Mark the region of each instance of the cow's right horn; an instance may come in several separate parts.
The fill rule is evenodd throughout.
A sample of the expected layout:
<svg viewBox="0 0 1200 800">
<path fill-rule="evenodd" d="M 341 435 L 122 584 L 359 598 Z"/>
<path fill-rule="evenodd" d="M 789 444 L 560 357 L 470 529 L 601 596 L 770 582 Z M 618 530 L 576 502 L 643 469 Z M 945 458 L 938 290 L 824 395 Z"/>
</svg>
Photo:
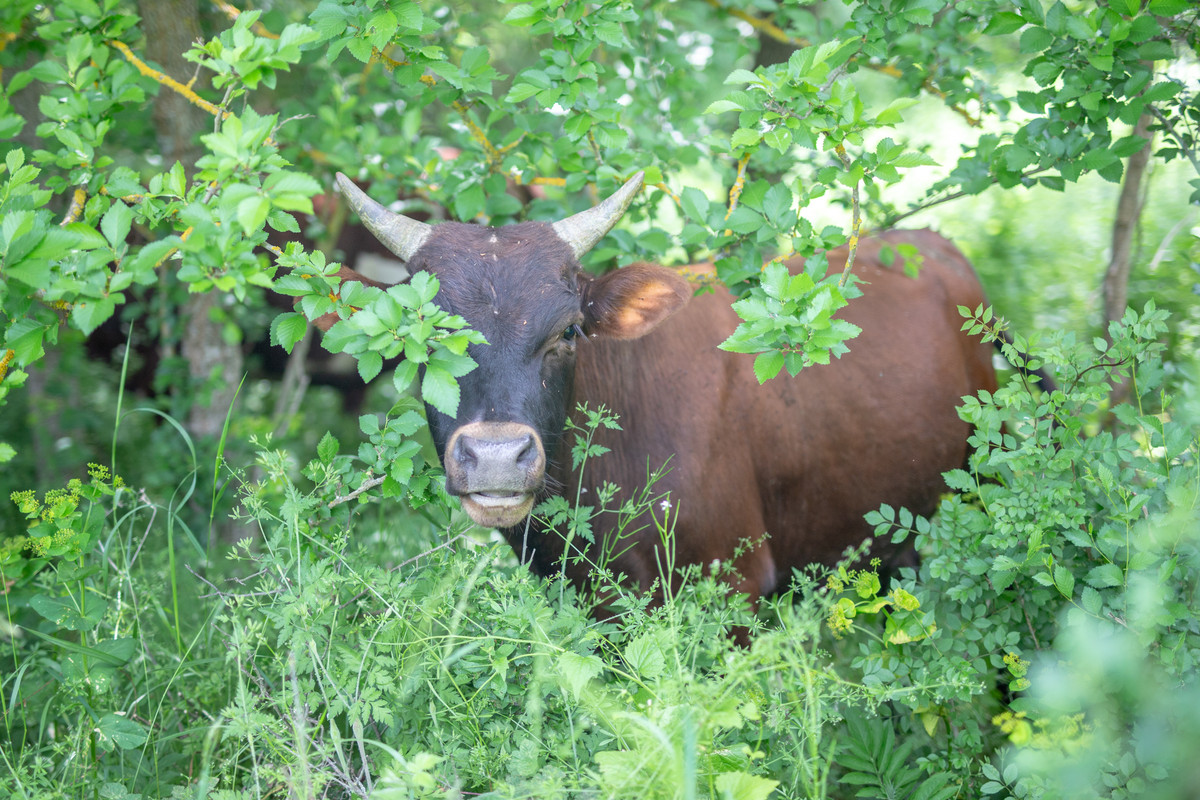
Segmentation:
<svg viewBox="0 0 1200 800">
<path fill-rule="evenodd" d="M 432 227 L 427 224 L 390 211 L 364 193 L 357 185 L 339 171 L 335 178 L 339 189 L 367 228 L 392 252 L 407 263 L 429 237 Z"/>
<path fill-rule="evenodd" d="M 553 227 L 559 237 L 571 247 L 575 257 L 579 258 L 603 238 L 622 216 L 642 186 L 644 173 L 640 170 L 618 190 L 596 206 L 554 223 Z"/>
</svg>

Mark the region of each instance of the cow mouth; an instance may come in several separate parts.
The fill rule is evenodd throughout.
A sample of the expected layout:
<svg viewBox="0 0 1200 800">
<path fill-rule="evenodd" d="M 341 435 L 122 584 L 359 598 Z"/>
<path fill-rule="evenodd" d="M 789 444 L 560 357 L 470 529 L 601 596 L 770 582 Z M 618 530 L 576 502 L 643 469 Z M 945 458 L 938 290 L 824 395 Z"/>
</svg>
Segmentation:
<svg viewBox="0 0 1200 800">
<path fill-rule="evenodd" d="M 534 494 L 525 492 L 493 490 L 472 492 L 461 496 L 461 506 L 476 524 L 485 527 L 512 527 L 523 521 L 531 512 L 535 498 Z"/>
</svg>

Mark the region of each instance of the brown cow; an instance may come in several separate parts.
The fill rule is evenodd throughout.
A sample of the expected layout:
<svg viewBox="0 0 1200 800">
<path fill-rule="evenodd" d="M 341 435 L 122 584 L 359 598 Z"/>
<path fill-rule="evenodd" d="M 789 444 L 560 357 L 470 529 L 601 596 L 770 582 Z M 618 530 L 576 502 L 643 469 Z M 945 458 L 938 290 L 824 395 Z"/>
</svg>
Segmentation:
<svg viewBox="0 0 1200 800">
<path fill-rule="evenodd" d="M 696 297 L 674 270 L 638 263 L 595 278 L 581 271 L 577 260 L 615 224 L 641 185 L 640 173 L 601 205 L 551 225 L 534 221 L 498 228 L 449 223 L 430 226 L 386 211 L 339 174 L 339 185 L 368 227 L 415 271 L 430 270 L 440 279 L 439 305 L 463 317 L 491 343 L 471 346 L 478 368 L 460 380 L 462 401 L 455 419 L 428 407 L 431 430 L 447 474 L 447 489 L 478 524 L 500 528 L 512 546 L 542 575 L 561 570 L 564 541 L 526 519 L 535 501 L 557 486 L 573 495 L 577 484 L 561 433 L 566 416 L 580 401 L 618 411 L 625 432 L 601 440 L 613 451 L 589 464 L 585 487 L 592 498 L 605 480 L 631 491 L 644 482 L 647 470 L 670 461 L 670 471 L 657 488 L 670 491 L 677 565 L 729 562 L 740 540 L 770 539 L 737 559 L 738 587 L 754 599 L 785 587 L 793 569 L 815 562 L 829 563 L 870 534 L 862 516 L 882 503 L 929 514 L 945 487 L 940 474 L 965 463 L 969 428 L 955 413 L 961 397 L 996 386 L 989 347 L 961 332 L 957 305 L 976 307 L 984 295 L 970 264 L 947 240 L 929 231 L 892 232 L 861 243 L 854 269 L 865 291 L 842 314 L 863 329 L 841 360 L 758 386 L 750 358 L 717 349 L 738 323 L 727 292 Z M 645 589 L 659 576 L 658 535 L 651 525 L 611 566 Z M 914 243 L 925 259 L 919 280 L 882 265 L 881 246 Z M 586 567 L 568 566 L 572 581 L 586 581 Z M 828 254 L 834 270 L 845 264 L 845 251 Z"/>
</svg>

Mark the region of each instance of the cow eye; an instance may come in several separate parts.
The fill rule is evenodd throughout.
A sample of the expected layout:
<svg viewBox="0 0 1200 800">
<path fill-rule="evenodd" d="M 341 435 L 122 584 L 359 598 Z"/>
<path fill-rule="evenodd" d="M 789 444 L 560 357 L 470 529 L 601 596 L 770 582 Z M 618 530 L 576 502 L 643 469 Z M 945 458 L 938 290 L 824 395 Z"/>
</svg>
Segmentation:
<svg viewBox="0 0 1200 800">
<path fill-rule="evenodd" d="M 572 341 L 578 336 L 582 336 L 582 330 L 578 324 L 573 324 L 565 329 L 562 334 L 562 339 L 566 341 Z"/>
</svg>

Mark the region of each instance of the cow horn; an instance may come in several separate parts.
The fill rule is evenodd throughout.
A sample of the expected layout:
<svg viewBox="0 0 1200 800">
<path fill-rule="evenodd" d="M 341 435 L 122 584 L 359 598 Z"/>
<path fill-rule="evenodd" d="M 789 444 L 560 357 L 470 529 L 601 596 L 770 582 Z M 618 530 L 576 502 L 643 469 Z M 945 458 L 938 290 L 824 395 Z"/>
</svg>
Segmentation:
<svg viewBox="0 0 1200 800">
<path fill-rule="evenodd" d="M 390 211 L 372 199 L 342 173 L 338 172 L 335 177 L 339 189 L 366 226 L 382 244 L 407 263 L 429 237 L 432 226 Z"/>
<path fill-rule="evenodd" d="M 642 186 L 644 173 L 639 171 L 618 190 L 603 201 L 592 208 L 553 223 L 553 227 L 559 237 L 571 247 L 575 257 L 579 258 L 603 238 L 622 216 Z"/>
</svg>

